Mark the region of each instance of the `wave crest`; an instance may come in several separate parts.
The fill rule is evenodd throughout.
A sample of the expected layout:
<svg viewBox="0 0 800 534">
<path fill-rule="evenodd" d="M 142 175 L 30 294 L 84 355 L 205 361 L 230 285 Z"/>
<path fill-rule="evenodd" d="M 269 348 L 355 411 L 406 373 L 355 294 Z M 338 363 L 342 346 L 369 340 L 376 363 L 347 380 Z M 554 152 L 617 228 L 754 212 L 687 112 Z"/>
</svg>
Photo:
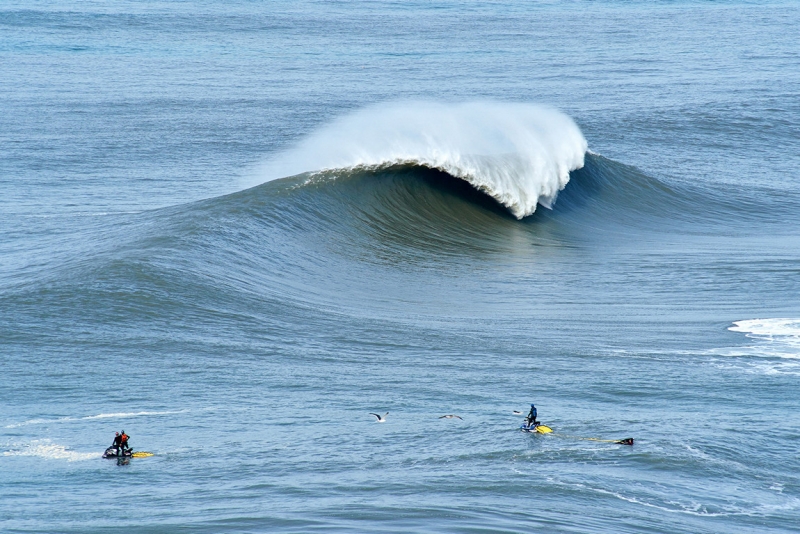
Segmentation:
<svg viewBox="0 0 800 534">
<path fill-rule="evenodd" d="M 441 170 L 466 181 L 504 205 L 518 218 L 533 214 L 538 204 L 549 208 L 569 180 L 569 172 L 583 166 L 587 143 L 580 130 L 571 118 L 551 107 L 518 103 L 479 102 L 452 104 L 421 102 L 406 102 L 371 106 L 337 120 L 317 131 L 293 149 L 281 154 L 266 165 L 264 178 L 270 180 L 310 172 L 380 168 L 396 165 L 415 164 Z"/>
</svg>

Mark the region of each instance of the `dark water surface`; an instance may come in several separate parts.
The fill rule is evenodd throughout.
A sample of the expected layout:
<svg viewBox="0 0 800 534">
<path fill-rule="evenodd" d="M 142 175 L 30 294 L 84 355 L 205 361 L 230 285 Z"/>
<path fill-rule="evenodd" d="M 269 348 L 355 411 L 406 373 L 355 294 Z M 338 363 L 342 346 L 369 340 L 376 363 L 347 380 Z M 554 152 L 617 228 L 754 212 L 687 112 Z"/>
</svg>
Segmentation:
<svg viewBox="0 0 800 534">
<path fill-rule="evenodd" d="M 800 106 L 800 10 L 796 4 L 627 3 L 371 2 L 94 3 L 66 1 L 0 4 L 0 485 L 0 530 L 12 532 L 274 532 L 340 531 L 435 532 L 789 532 L 800 524 L 800 186 L 797 179 Z M 585 138 L 590 149 L 553 205 L 521 219 L 490 197 L 552 182 L 546 163 L 567 161 L 577 139 Z M 121 465 L 99 456 L 122 428 L 136 449 L 156 454 Z M 532 401 L 554 435 L 523 434 L 517 428 Z M 553 105 L 577 123 L 583 137 L 556 129 L 551 116 L 528 103 Z M 611 440 L 635 437 L 634 447 L 580 438 Z M 469 167 L 471 185 L 453 175 Z M 380 425 L 368 412 L 388 413 Z"/>
</svg>

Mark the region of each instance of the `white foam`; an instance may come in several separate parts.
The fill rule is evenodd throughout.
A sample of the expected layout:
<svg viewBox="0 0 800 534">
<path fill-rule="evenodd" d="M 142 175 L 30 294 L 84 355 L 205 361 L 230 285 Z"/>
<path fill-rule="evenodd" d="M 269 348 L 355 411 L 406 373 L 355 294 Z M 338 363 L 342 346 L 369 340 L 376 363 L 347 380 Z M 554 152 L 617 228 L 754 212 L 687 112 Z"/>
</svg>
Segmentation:
<svg viewBox="0 0 800 534">
<path fill-rule="evenodd" d="M 144 416 L 163 415 L 182 413 L 184 413 L 188 410 L 182 410 L 180 411 L 151 411 L 129 412 L 106 413 L 90 416 L 82 417 L 81 420 L 103 419 L 108 418 L 128 418 Z"/>
<path fill-rule="evenodd" d="M 125 418 L 130 418 L 144 416 L 152 416 L 184 413 L 188 410 L 182 410 L 178 411 L 151 411 L 129 412 L 104 413 L 95 415 L 80 417 L 67 417 L 48 419 L 37 418 L 11 424 L 4 426 L 8 429 L 31 425 L 60 423 L 63 422 L 100 419 Z"/>
<path fill-rule="evenodd" d="M 310 172 L 360 168 L 379 168 L 398 164 L 413 163 L 439 169 L 467 181 L 505 206 L 518 218 L 533 214 L 538 204 L 550 207 L 569 180 L 569 172 L 583 166 L 588 144 L 572 118 L 550 107 L 517 103 L 477 102 L 454 104 L 423 102 L 402 102 L 372 106 L 337 120 L 313 134 L 293 149 L 281 154 L 266 164 L 259 178 L 263 181 Z"/>
<path fill-rule="evenodd" d="M 102 456 L 100 453 L 94 452 L 89 453 L 73 451 L 62 445 L 52 443 L 48 440 L 35 440 L 18 448 L 12 448 L 11 450 L 3 452 L 3 456 L 30 456 L 48 459 L 66 460 L 71 462 L 76 461 L 80 461 L 98 458 Z"/>
<path fill-rule="evenodd" d="M 732 502 L 711 504 L 703 504 L 697 501 L 687 502 L 681 502 L 666 498 L 666 496 L 653 494 L 641 496 L 627 495 L 621 491 L 615 491 L 598 487 L 594 487 L 588 484 L 563 482 L 548 476 L 548 482 L 558 485 L 568 486 L 583 490 L 610 496 L 633 504 L 656 509 L 670 513 L 686 514 L 695 516 L 708 517 L 741 516 L 765 516 L 779 511 L 796 510 L 800 505 L 800 499 L 793 497 L 786 499 L 781 503 L 773 504 L 761 503 L 754 506 L 753 503 L 743 503 L 738 506 Z M 639 491 L 647 491 L 646 487 L 641 487 Z"/>
<path fill-rule="evenodd" d="M 748 348 L 742 352 L 751 353 L 754 349 L 758 351 L 758 355 L 783 358 L 800 359 L 800 319 L 778 318 L 771 319 L 756 319 L 735 321 L 729 330 L 743 333 L 749 338 L 760 341 L 757 345 Z"/>
<path fill-rule="evenodd" d="M 9 424 L 4 427 L 8 429 L 14 428 L 18 428 L 24 426 L 42 424 L 52 423 L 72 420 L 71 418 L 65 417 L 66 418 L 52 419 L 42 419 L 40 418 L 28 420 L 17 423 Z"/>
<path fill-rule="evenodd" d="M 729 330 L 733 331 L 742 332 L 756 336 L 772 338 L 777 336 L 795 340 L 800 344 L 800 319 L 776 318 L 771 319 L 757 319 L 734 321 Z"/>
</svg>

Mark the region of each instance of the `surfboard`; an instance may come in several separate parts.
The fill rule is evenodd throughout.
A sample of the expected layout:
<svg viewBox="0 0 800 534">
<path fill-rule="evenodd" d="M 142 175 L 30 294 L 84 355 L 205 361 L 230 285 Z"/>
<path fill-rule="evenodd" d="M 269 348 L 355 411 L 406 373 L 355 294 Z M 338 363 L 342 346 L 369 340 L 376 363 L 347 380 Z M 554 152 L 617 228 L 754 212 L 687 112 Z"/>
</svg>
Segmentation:
<svg viewBox="0 0 800 534">
<path fill-rule="evenodd" d="M 134 458 L 140 458 L 149 457 L 154 455 L 154 453 L 142 451 L 138 451 L 133 453 L 132 453 L 131 457 Z"/>
</svg>

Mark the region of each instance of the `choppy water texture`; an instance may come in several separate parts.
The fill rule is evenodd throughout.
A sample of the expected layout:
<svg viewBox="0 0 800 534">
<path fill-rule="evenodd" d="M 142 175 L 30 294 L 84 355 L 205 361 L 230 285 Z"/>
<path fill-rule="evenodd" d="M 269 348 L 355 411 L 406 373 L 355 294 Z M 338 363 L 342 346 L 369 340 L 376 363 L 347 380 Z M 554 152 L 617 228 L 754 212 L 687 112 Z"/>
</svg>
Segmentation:
<svg viewBox="0 0 800 534">
<path fill-rule="evenodd" d="M 800 400 L 800 187 L 797 176 L 800 108 L 800 9 L 797 4 L 629 3 L 271 2 L 9 2 L 0 8 L 0 531 L 17 532 L 257 532 L 357 531 L 415 532 L 788 532 L 800 525 Z M 121 428 L 154 457 L 121 462 L 99 458 Z M 555 433 L 535 436 L 517 431 L 531 401 Z M 635 437 L 634 447 L 579 438 L 613 439 Z M 368 414 L 390 412 L 384 424 Z"/>
</svg>

